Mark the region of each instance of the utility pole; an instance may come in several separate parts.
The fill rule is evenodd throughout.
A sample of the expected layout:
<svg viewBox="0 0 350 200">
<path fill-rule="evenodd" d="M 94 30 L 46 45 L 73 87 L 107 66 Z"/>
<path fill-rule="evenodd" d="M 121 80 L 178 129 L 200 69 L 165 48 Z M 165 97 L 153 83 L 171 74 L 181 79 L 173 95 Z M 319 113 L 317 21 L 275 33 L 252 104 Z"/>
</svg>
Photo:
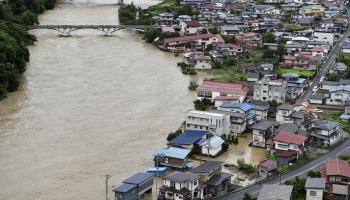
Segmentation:
<svg viewBox="0 0 350 200">
<path fill-rule="evenodd" d="M 105 180 L 106 194 L 106 200 L 110 199 L 108 197 L 108 182 L 111 177 L 111 175 L 107 175 L 107 173 L 105 176 L 106 180 Z"/>
</svg>

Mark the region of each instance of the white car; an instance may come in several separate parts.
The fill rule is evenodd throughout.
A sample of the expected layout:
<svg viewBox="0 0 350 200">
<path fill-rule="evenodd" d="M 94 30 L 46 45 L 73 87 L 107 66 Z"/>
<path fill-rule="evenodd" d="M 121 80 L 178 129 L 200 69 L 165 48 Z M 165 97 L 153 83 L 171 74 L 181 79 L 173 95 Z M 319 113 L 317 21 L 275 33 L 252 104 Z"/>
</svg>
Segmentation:
<svg viewBox="0 0 350 200">
<path fill-rule="evenodd" d="M 315 108 L 315 112 L 320 113 L 324 112 L 322 111 L 324 110 L 316 109 Z"/>
<path fill-rule="evenodd" d="M 317 91 L 318 87 L 316 86 L 314 86 L 312 91 L 315 92 Z"/>
<path fill-rule="evenodd" d="M 324 81 L 325 77 L 323 75 L 320 79 L 320 82 Z"/>
</svg>

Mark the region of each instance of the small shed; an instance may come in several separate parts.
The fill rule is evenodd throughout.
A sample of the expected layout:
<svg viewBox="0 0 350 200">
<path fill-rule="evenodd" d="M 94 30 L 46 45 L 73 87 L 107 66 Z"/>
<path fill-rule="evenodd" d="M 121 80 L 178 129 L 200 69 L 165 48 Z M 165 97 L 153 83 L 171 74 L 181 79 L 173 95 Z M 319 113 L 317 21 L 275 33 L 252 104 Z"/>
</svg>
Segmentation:
<svg viewBox="0 0 350 200">
<path fill-rule="evenodd" d="M 258 170 L 259 168 L 259 175 L 264 178 L 265 178 L 274 174 L 277 170 L 277 161 L 274 160 L 264 159 L 259 163 Z"/>
</svg>

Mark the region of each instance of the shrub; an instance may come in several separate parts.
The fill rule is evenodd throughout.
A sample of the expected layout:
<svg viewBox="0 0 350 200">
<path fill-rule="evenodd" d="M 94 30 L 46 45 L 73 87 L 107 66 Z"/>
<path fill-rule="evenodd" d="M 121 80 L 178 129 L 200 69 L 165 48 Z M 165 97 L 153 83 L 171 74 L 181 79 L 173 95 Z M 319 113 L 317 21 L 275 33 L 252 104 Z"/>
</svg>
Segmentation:
<svg viewBox="0 0 350 200">
<path fill-rule="evenodd" d="M 167 141 L 171 141 L 172 140 L 181 134 L 182 134 L 182 130 L 178 129 L 180 130 L 178 130 L 173 133 L 174 132 L 169 133 L 167 137 Z"/>
<path fill-rule="evenodd" d="M 245 173 L 246 173 L 250 174 L 256 172 L 256 170 L 255 166 L 254 166 L 250 164 L 245 163 L 244 160 L 245 159 L 238 159 L 237 162 L 239 169 L 240 170 Z"/>
<path fill-rule="evenodd" d="M 210 99 L 204 98 L 202 100 L 198 100 L 194 101 L 195 109 L 198 110 L 204 111 L 212 105 L 212 101 L 211 103 Z"/>
</svg>

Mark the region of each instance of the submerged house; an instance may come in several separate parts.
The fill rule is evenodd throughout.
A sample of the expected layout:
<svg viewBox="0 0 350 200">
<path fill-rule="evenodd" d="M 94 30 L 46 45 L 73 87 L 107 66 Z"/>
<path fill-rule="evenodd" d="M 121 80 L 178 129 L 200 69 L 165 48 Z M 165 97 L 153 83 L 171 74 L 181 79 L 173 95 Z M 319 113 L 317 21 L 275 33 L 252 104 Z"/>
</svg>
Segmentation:
<svg viewBox="0 0 350 200">
<path fill-rule="evenodd" d="M 183 170 L 187 169 L 192 168 L 192 164 L 188 159 L 189 155 L 191 151 L 192 150 L 173 147 L 168 147 L 170 148 L 160 148 L 155 150 L 153 155 L 154 157 L 155 166 L 161 167 L 162 166 L 169 167 L 178 170 Z"/>
<path fill-rule="evenodd" d="M 186 130 L 181 134 L 169 142 L 168 145 L 174 147 L 178 147 L 191 150 L 192 153 L 200 153 L 201 151 L 201 147 L 199 146 L 204 139 L 205 141 L 208 131 L 187 130 Z"/>
<path fill-rule="evenodd" d="M 251 145 L 253 146 L 264 147 L 265 149 L 266 145 L 266 142 L 272 135 L 274 128 L 274 123 L 270 121 L 264 120 L 261 121 L 253 125 L 251 128 L 253 131 L 253 137 Z"/>
</svg>

